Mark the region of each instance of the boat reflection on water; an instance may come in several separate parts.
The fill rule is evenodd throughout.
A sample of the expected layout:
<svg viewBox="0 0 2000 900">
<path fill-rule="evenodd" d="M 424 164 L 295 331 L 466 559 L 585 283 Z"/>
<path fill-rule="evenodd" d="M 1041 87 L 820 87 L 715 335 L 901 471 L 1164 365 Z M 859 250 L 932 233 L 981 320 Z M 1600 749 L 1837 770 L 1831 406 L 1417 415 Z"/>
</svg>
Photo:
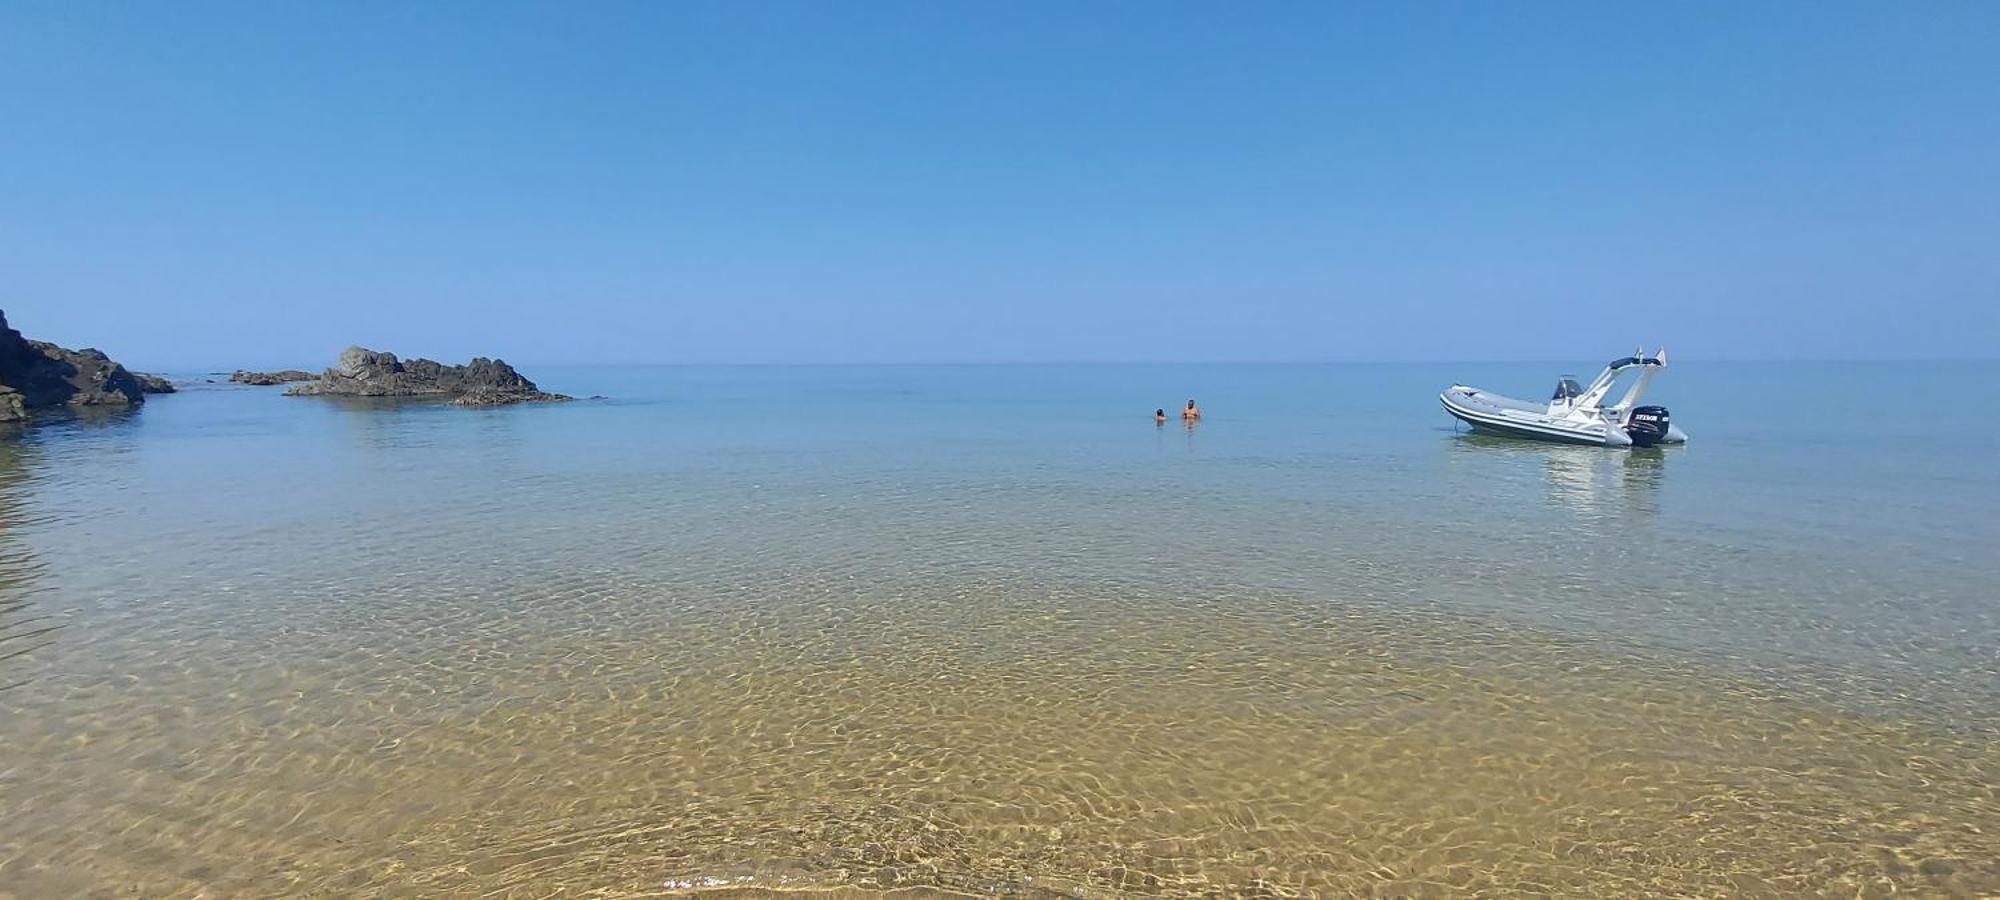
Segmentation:
<svg viewBox="0 0 2000 900">
<path fill-rule="evenodd" d="M 1449 444 L 1454 462 L 1491 464 L 1493 468 L 1482 469 L 1478 475 L 1501 489 L 1491 502 L 1527 502 L 1527 497 L 1507 497 L 1504 488 L 1512 485 L 1525 491 L 1539 469 L 1540 492 L 1548 506 L 1595 518 L 1623 518 L 1634 513 L 1647 517 L 1659 512 L 1659 495 L 1668 465 L 1666 457 L 1676 451 L 1659 448 L 1635 449 L 1609 452 L 1603 449 L 1523 440 L 1474 432 L 1458 434 Z"/>
<path fill-rule="evenodd" d="M 58 625 L 36 610 L 34 601 L 43 568 L 30 548 L 19 538 L 19 529 L 29 522 L 26 499 L 40 447 L 22 440 L 18 434 L 0 434 L 0 693 L 26 685 L 27 679 L 23 672 L 31 662 L 30 655 L 53 642 Z"/>
</svg>

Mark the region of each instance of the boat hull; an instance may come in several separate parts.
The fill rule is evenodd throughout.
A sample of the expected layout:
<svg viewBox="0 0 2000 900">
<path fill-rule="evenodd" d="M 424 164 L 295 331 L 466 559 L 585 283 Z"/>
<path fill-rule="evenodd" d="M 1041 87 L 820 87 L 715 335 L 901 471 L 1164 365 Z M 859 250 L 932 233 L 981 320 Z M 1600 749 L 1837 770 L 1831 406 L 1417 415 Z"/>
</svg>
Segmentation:
<svg viewBox="0 0 2000 900">
<path fill-rule="evenodd" d="M 1441 403 L 1447 412 L 1479 432 L 1531 440 L 1589 446 L 1630 447 L 1633 440 L 1621 429 L 1613 429 L 1602 426 L 1580 427 L 1556 421 L 1548 421 L 1545 416 L 1521 415 L 1526 411 L 1513 408 L 1519 402 L 1510 400 L 1507 406 L 1455 401 L 1451 391 L 1440 396 Z"/>
</svg>

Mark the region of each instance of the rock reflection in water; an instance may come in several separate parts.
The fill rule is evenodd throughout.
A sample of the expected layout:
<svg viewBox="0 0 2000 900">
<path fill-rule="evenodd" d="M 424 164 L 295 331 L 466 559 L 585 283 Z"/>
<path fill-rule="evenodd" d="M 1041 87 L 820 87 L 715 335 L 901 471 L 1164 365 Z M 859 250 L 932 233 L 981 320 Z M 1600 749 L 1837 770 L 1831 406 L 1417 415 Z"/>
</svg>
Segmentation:
<svg viewBox="0 0 2000 900">
<path fill-rule="evenodd" d="M 27 681 L 17 675 L 29 655 L 52 644 L 60 627 L 48 614 L 39 614 L 33 602 L 42 568 L 29 547 L 21 539 L 19 532 L 30 515 L 27 500 L 32 470 L 39 456 L 38 446 L 26 442 L 18 435 L 0 435 L 0 692 L 25 686 Z"/>
</svg>

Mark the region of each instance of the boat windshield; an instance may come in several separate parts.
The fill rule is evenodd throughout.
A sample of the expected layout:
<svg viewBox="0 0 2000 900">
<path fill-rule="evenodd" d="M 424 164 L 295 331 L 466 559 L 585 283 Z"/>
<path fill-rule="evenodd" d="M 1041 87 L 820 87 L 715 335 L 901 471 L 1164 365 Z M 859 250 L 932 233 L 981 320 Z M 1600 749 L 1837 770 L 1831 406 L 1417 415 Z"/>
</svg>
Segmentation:
<svg viewBox="0 0 2000 900">
<path fill-rule="evenodd" d="M 1555 401 L 1562 401 L 1573 400 L 1583 394 L 1583 388 L 1574 377 L 1566 376 L 1561 378 L 1551 399 Z"/>
</svg>

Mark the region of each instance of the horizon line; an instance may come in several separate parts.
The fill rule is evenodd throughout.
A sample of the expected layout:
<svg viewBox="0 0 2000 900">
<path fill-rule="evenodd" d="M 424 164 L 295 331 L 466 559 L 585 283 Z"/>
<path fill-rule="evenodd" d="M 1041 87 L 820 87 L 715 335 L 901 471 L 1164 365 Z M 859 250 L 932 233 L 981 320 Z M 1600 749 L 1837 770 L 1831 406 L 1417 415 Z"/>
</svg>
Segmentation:
<svg viewBox="0 0 2000 900">
<path fill-rule="evenodd" d="M 1216 360 L 1128 359 L 1093 360 L 787 360 L 579 362 L 547 360 L 508 362 L 512 366 L 603 369 L 638 367 L 731 367 L 754 368 L 798 367 L 1039 367 L 1080 366 L 1144 366 L 1167 365 L 1202 366 L 1423 365 L 1469 365 L 1533 363 L 1576 363 L 1580 358 L 1558 357 L 1518 357 L 1514 358 L 1364 358 L 1330 359 Z M 1683 358 L 1677 361 L 1692 363 L 1848 364 L 1915 363 L 1997 363 L 2000 357 L 1749 357 L 1724 356 Z M 126 365 L 127 370 L 184 374 L 226 375 L 238 371 L 271 371 L 292 368 L 310 372 L 325 370 L 332 366 L 203 367 Z M 399 359 L 431 358 L 426 356 L 397 354 Z M 495 360 L 506 361 L 504 356 L 491 356 Z"/>
</svg>

